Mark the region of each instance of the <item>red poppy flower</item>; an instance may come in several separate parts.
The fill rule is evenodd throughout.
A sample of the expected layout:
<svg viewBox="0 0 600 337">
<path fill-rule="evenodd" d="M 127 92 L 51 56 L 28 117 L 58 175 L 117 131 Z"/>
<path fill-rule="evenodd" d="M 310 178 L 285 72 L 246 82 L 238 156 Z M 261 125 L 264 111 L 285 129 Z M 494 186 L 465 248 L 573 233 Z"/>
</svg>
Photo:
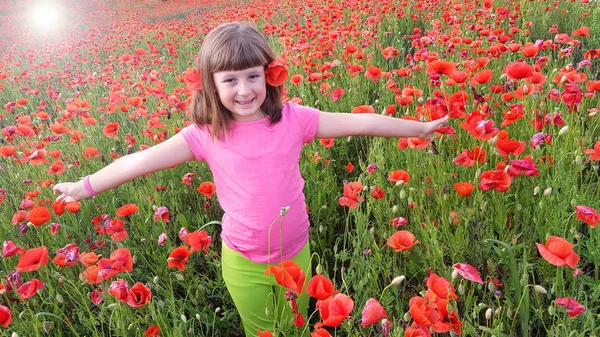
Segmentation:
<svg viewBox="0 0 600 337">
<path fill-rule="evenodd" d="M 434 302 L 440 299 L 451 300 L 455 300 L 459 297 L 455 294 L 455 290 L 451 282 L 444 278 L 439 276 L 435 273 L 431 273 L 428 278 L 426 283 L 428 288 L 425 297 L 429 302 Z"/>
<path fill-rule="evenodd" d="M 145 305 L 151 301 L 152 295 L 150 289 L 141 282 L 137 282 L 136 284 L 129 289 L 127 300 L 127 304 L 133 308 L 137 308 L 141 307 Z"/>
<path fill-rule="evenodd" d="M 585 312 L 585 308 L 579 303 L 573 299 L 571 298 L 566 297 L 564 298 L 557 298 L 555 301 L 556 304 L 561 306 L 568 310 L 567 311 L 567 312 L 570 317 L 574 317 L 584 313 Z"/>
<path fill-rule="evenodd" d="M 365 327 L 368 325 L 378 323 L 382 318 L 386 318 L 389 320 L 388 314 L 381 304 L 374 298 L 370 298 L 366 303 L 364 308 L 362 312 L 362 316 L 361 327 Z"/>
<path fill-rule="evenodd" d="M 189 68 L 183 73 L 183 77 L 184 81 L 186 84 L 187 89 L 194 91 L 201 91 L 202 89 L 201 73 L 195 68 Z"/>
<path fill-rule="evenodd" d="M 278 284 L 285 288 L 290 290 L 298 294 L 302 293 L 306 276 L 305 272 L 303 271 L 295 261 L 287 260 L 280 263 L 276 266 L 269 266 L 266 271 L 264 275 L 265 276 L 272 274 L 275 278 Z"/>
<path fill-rule="evenodd" d="M 2 254 L 5 258 L 24 253 L 25 251 L 24 249 L 19 246 L 18 246 L 11 240 L 7 240 L 9 241 L 4 241 L 2 247 Z"/>
<path fill-rule="evenodd" d="M 39 291 L 37 290 L 42 290 L 44 289 L 44 285 L 42 281 L 38 279 L 33 279 L 29 281 L 20 286 L 16 291 L 20 294 L 22 300 L 26 300 L 34 295 Z"/>
<path fill-rule="evenodd" d="M 590 35 L 589 31 L 589 27 L 585 26 L 581 26 L 581 27 L 572 32 L 572 36 L 585 37 L 589 37 Z"/>
<path fill-rule="evenodd" d="M 18 264 L 15 269 L 22 272 L 29 272 L 38 270 L 42 266 L 44 266 L 48 263 L 49 257 L 47 248 L 44 246 L 39 247 L 31 249 L 25 252 L 21 255 L 19 259 Z"/>
<path fill-rule="evenodd" d="M 99 275 L 100 271 L 102 271 L 101 267 L 97 265 L 91 265 L 82 272 L 79 276 L 80 280 L 81 280 L 88 284 L 95 284 L 100 282 L 103 280 Z"/>
<path fill-rule="evenodd" d="M 398 142 L 398 148 L 402 150 L 403 150 L 408 147 L 412 148 L 416 148 L 420 150 L 424 149 L 430 145 L 431 141 L 428 139 L 424 139 L 416 137 L 411 137 L 407 138 L 400 138 Z"/>
<path fill-rule="evenodd" d="M 474 267 L 468 264 L 464 263 L 457 263 L 452 266 L 454 270 L 456 270 L 460 275 L 466 279 L 483 285 L 483 282 L 479 273 Z"/>
<path fill-rule="evenodd" d="M 267 330 L 261 331 L 260 327 L 259 329 L 258 327 L 257 334 L 258 332 L 258 337 L 273 337 L 273 336 L 272 332 Z"/>
<path fill-rule="evenodd" d="M 98 260 L 100 256 L 93 252 L 84 252 L 79 255 L 79 260 L 82 264 L 82 265 L 86 267 L 95 264 L 97 260 Z"/>
<path fill-rule="evenodd" d="M 393 248 L 397 252 L 409 250 L 413 246 L 419 243 L 419 241 L 415 239 L 415 235 L 410 232 L 405 230 L 401 230 L 396 232 L 390 237 L 388 241 L 388 245 Z"/>
<path fill-rule="evenodd" d="M 503 73 L 507 75 L 508 78 L 517 80 L 525 78 L 533 77 L 533 68 L 528 64 L 524 62 L 514 62 L 507 65 L 504 69 Z"/>
<path fill-rule="evenodd" d="M 456 72 L 456 67 L 454 63 L 446 61 L 440 60 L 436 60 L 431 62 L 427 65 L 426 72 L 430 75 L 435 75 L 437 74 L 450 76 Z"/>
<path fill-rule="evenodd" d="M 325 329 L 321 328 L 320 328 L 318 329 L 317 329 L 313 332 L 311 332 L 311 337 L 331 337 L 330 333 Z"/>
<path fill-rule="evenodd" d="M 408 183 L 410 179 L 410 176 L 408 172 L 404 170 L 395 170 L 391 172 L 390 172 L 387 178 L 388 181 L 394 182 L 403 181 L 404 183 Z"/>
<path fill-rule="evenodd" d="M 118 136 L 119 124 L 118 122 L 108 123 L 103 129 L 103 132 L 105 136 L 109 138 Z"/>
<path fill-rule="evenodd" d="M 431 332 L 426 328 L 420 328 L 424 326 L 420 325 L 418 325 L 415 321 L 415 323 L 406 329 L 404 333 L 404 337 L 429 337 L 431 336 Z"/>
<path fill-rule="evenodd" d="M 409 312 L 415 323 L 427 327 L 431 326 L 440 320 L 441 317 L 435 305 L 431 303 L 427 303 L 425 299 L 419 296 L 414 296 L 409 301 Z"/>
<path fill-rule="evenodd" d="M 600 221 L 600 214 L 593 208 L 586 206 L 580 205 L 576 205 L 578 206 L 574 206 L 577 213 L 577 217 L 576 220 L 582 220 L 586 223 L 593 227 L 596 227 Z"/>
<path fill-rule="evenodd" d="M 109 287 L 108 292 L 113 296 L 120 301 L 125 302 L 127 301 L 129 294 L 129 287 L 125 280 L 121 279 L 116 280 L 118 281 L 113 281 Z"/>
<path fill-rule="evenodd" d="M 535 243 L 541 256 L 549 263 L 556 266 L 568 266 L 574 269 L 580 260 L 579 254 L 578 256 L 573 249 L 573 244 L 562 238 L 557 236 L 549 236 L 545 245 L 541 245 L 540 243 Z"/>
<path fill-rule="evenodd" d="M 177 268 L 181 271 L 185 271 L 186 264 L 188 259 L 191 254 L 191 250 L 189 250 L 187 246 L 179 246 L 172 251 L 169 256 L 167 260 L 168 264 L 168 268 Z"/>
<path fill-rule="evenodd" d="M 351 112 L 351 113 L 355 114 L 368 113 L 375 113 L 375 109 L 371 106 L 369 105 L 361 105 L 354 107 Z"/>
<path fill-rule="evenodd" d="M 583 151 L 586 154 L 590 155 L 590 159 L 596 161 L 600 161 L 600 140 L 595 143 L 594 148 L 590 149 L 587 149 Z"/>
<path fill-rule="evenodd" d="M 187 234 L 183 240 L 186 244 L 190 245 L 192 252 L 197 251 L 203 250 L 205 254 L 208 253 L 208 249 L 213 242 L 213 238 L 207 234 L 206 230 L 201 230 L 199 231 L 195 231 Z"/>
<path fill-rule="evenodd" d="M 515 156 L 519 155 L 524 151 L 526 147 L 526 143 L 515 140 L 509 139 L 498 139 L 495 144 L 496 148 L 497 148 L 500 155 L 505 157 L 511 154 Z"/>
<path fill-rule="evenodd" d="M 135 213 L 139 210 L 139 207 L 135 204 L 127 204 L 122 206 L 117 210 L 116 215 L 119 216 L 125 217 Z"/>
<path fill-rule="evenodd" d="M 481 174 L 481 181 L 479 185 L 479 188 L 484 191 L 487 191 L 491 189 L 495 189 L 500 192 L 506 192 L 511 184 L 511 177 L 507 173 L 502 170 L 493 170 L 489 171 L 486 171 Z"/>
<path fill-rule="evenodd" d="M 160 327 L 156 325 L 150 325 L 145 331 L 145 337 L 156 337 L 160 336 Z"/>
<path fill-rule="evenodd" d="M 467 182 L 458 182 L 453 185 L 454 188 L 458 195 L 462 196 L 460 197 L 465 197 L 469 196 L 472 192 L 474 187 L 471 183 Z"/>
<path fill-rule="evenodd" d="M 204 195 L 208 198 L 211 199 L 213 194 L 216 192 L 216 187 L 214 183 L 210 182 L 204 182 L 200 184 L 200 185 L 197 189 L 197 191 Z"/>
<path fill-rule="evenodd" d="M 499 129 L 494 127 L 494 121 L 490 120 L 485 120 L 483 115 L 478 114 L 474 114 L 467 117 L 466 121 L 461 122 L 460 126 L 470 134 L 474 137 L 479 140 L 486 141 L 488 140 L 499 132 Z"/>
<path fill-rule="evenodd" d="M 4 146 L 0 147 L 0 155 L 4 157 L 8 157 L 13 155 L 15 153 L 16 149 L 16 147 L 14 146 Z"/>
<path fill-rule="evenodd" d="M 376 200 L 378 200 L 384 198 L 386 194 L 384 190 L 380 189 L 379 186 L 375 186 L 375 187 L 371 193 L 371 196 Z"/>
<path fill-rule="evenodd" d="M 354 303 L 352 299 L 348 296 L 341 293 L 322 301 L 318 301 L 318 308 L 321 316 L 322 322 L 316 323 L 314 328 L 320 328 L 323 326 L 337 327 L 347 318 L 348 318 L 353 309 Z"/>
<path fill-rule="evenodd" d="M 335 291 L 333 283 L 326 277 L 323 275 L 316 274 L 309 281 L 306 286 L 306 291 L 308 295 L 319 300 L 324 300 L 338 292 Z"/>
<path fill-rule="evenodd" d="M 51 213 L 47 208 L 43 207 L 37 207 L 29 211 L 25 220 L 29 221 L 35 225 L 36 226 L 40 226 L 51 219 Z"/>
<path fill-rule="evenodd" d="M 11 310 L 7 307 L 2 305 L 0 305 L 0 325 L 4 327 L 8 327 L 12 321 L 12 314 Z"/>
<path fill-rule="evenodd" d="M 286 66 L 282 62 L 278 60 L 273 60 L 268 66 L 265 71 L 266 75 L 266 79 L 268 84 L 274 87 L 280 86 L 284 84 L 288 76 L 288 71 Z"/>
<path fill-rule="evenodd" d="M 292 76 L 290 80 L 291 83 L 297 86 L 302 82 L 303 78 L 303 76 L 299 74 L 296 74 Z"/>
</svg>

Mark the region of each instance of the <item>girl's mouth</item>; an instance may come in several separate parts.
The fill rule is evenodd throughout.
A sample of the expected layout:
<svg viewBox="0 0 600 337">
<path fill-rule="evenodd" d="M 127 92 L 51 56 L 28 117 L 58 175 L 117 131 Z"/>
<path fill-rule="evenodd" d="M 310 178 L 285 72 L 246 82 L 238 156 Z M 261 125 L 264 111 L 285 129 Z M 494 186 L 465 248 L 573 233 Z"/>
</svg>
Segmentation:
<svg viewBox="0 0 600 337">
<path fill-rule="evenodd" d="M 256 98 L 252 98 L 252 99 L 244 101 L 235 101 L 240 105 L 248 105 L 252 103 L 255 99 Z"/>
</svg>

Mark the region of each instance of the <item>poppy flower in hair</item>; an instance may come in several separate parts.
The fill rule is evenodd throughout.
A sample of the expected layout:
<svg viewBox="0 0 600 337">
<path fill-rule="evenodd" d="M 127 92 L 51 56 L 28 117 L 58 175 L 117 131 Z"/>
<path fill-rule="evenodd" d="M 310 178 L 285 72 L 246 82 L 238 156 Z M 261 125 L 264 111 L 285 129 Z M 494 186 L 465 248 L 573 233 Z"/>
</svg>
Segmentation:
<svg viewBox="0 0 600 337">
<path fill-rule="evenodd" d="M 185 82 L 188 89 L 194 91 L 201 91 L 202 89 L 201 73 L 196 69 L 194 68 L 189 68 L 183 73 L 183 77 L 184 81 Z"/>
<path fill-rule="evenodd" d="M 274 60 L 268 65 L 265 71 L 267 83 L 272 86 L 276 87 L 284 84 L 288 76 L 288 71 L 286 66 L 282 62 L 278 60 Z"/>
</svg>

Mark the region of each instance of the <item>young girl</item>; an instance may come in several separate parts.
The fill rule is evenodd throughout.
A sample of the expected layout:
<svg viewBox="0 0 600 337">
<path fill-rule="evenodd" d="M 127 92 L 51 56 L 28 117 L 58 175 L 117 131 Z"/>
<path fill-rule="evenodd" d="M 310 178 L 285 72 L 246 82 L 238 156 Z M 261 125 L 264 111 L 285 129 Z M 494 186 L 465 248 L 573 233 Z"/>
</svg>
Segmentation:
<svg viewBox="0 0 600 337">
<path fill-rule="evenodd" d="M 194 123 L 164 142 L 140 152 L 125 156 L 79 182 L 55 184 L 54 189 L 58 201 L 78 201 L 108 190 L 141 176 L 195 159 L 207 162 L 213 174 L 218 200 L 225 213 L 222 222 L 222 259 L 223 277 L 242 320 L 247 336 L 257 336 L 257 330 L 273 330 L 274 323 L 286 302 L 280 286 L 276 292 L 279 308 L 264 310 L 273 303 L 273 287 L 277 286 L 273 279 L 264 276 L 268 265 L 291 259 L 300 264 L 310 279 L 309 224 L 303 191 L 304 181 L 298 168 L 302 146 L 316 138 L 331 138 L 361 135 L 388 137 L 430 137 L 434 130 L 447 122 L 447 118 L 425 123 L 404 120 L 376 114 L 329 113 L 291 103 L 281 104 L 282 84 L 270 85 L 265 71 L 275 57 L 264 36 L 250 25 L 243 23 L 227 23 L 216 28 L 207 35 L 198 55 L 198 69 L 201 75 L 202 88 L 194 94 L 191 111 Z M 308 297 L 304 291 L 298 299 L 298 310 L 307 318 Z M 290 208 L 279 223 L 283 207 Z"/>
</svg>

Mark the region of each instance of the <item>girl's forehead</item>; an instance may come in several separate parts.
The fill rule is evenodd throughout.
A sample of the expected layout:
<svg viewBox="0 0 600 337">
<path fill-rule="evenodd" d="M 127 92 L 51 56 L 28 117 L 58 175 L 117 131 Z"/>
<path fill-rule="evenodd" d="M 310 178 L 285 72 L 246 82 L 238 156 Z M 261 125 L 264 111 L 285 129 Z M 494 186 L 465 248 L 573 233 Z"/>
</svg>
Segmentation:
<svg viewBox="0 0 600 337">
<path fill-rule="evenodd" d="M 264 72 L 264 67 L 260 66 L 256 66 L 258 67 L 245 68 L 247 69 L 239 70 L 229 70 L 214 72 L 213 74 L 216 76 L 229 76 L 242 75 L 254 73 L 259 73 Z"/>
</svg>

